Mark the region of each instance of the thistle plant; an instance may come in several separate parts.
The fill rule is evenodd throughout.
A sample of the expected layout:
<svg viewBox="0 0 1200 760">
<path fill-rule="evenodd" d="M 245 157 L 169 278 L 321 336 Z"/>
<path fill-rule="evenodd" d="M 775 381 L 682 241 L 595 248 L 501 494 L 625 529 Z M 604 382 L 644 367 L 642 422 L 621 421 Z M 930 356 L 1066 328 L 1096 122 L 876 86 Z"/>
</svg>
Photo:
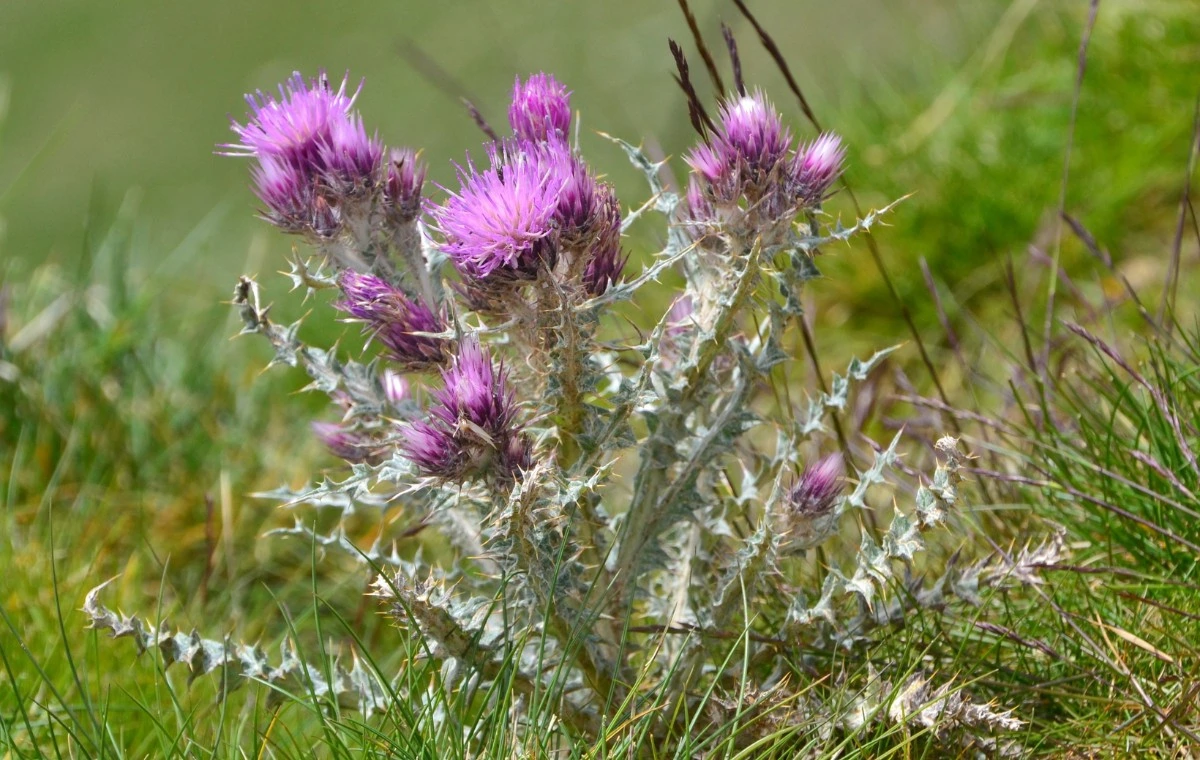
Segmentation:
<svg viewBox="0 0 1200 760">
<path fill-rule="evenodd" d="M 951 707 L 977 732 L 1013 729 L 1020 721 L 915 676 L 891 695 L 872 680 L 876 700 L 847 708 L 798 697 L 781 674 L 798 651 L 850 649 L 915 608 L 982 603 L 981 586 L 1004 584 L 1020 562 L 955 566 L 923 583 L 914 558 L 962 506 L 958 486 L 965 455 L 952 437 L 938 441 L 933 475 L 906 487 L 896 482 L 899 434 L 886 445 L 840 450 L 828 423 L 892 349 L 852 362 L 830 387 L 798 404 L 779 391 L 790 361 L 784 334 L 802 318 L 801 291 L 816 277 L 819 251 L 871 227 L 890 206 L 843 226 L 822 213 L 848 154 L 834 133 L 801 144 L 765 95 L 739 86 L 723 98 L 677 169 L 688 170 L 682 195 L 663 182 L 670 169 L 625 140 L 609 138 L 648 178 L 650 198 L 624 204 L 573 144 L 569 90 L 547 73 L 516 81 L 508 114 L 512 130 L 457 166 L 455 185 L 425 196 L 425 169 L 411 148 L 384 148 L 353 109 L 361 89 L 295 75 L 274 95 L 249 96 L 251 111 L 223 152 L 246 157 L 265 220 L 309 245 L 313 256 L 292 261 L 292 284 L 307 291 L 335 291 L 313 317 L 361 323 L 373 358 L 364 363 L 301 342 L 301 325 L 272 322 L 255 281 L 242 277 L 233 295 L 244 329 L 270 341 L 276 363 L 303 367 L 339 415 L 312 428 L 331 453 L 350 464 L 349 475 L 264 496 L 342 513 L 377 510 L 384 537 L 396 514 L 438 527 L 453 549 L 406 560 L 383 539 L 364 547 L 343 526 L 326 535 L 304 520 L 278 531 L 357 558 L 372 576 L 372 590 L 405 633 L 425 640 L 428 654 L 463 673 L 456 688 L 475 689 L 501 678 L 522 694 L 541 694 L 557 716 L 563 742 L 586 741 L 621 717 L 648 715 L 652 740 L 669 743 L 694 719 L 717 731 L 748 709 L 789 703 L 788 721 L 840 730 L 871 718 L 926 726 Z M 103 608 L 96 591 L 87 600 L 92 622 L 205 672 L 219 667 L 261 680 L 318 676 L 286 649 L 284 664 L 272 669 L 256 650 L 163 632 Z M 633 331 L 611 314 L 616 303 L 640 299 L 668 268 L 681 271 L 687 284 L 646 332 Z M 385 676 L 357 669 L 321 681 L 321 691 L 365 712 L 386 709 Z M 665 226 L 666 246 L 631 263 L 621 234 L 635 219 L 657 214 Z M 852 517 L 909 497 L 884 530 L 874 531 Z M 753 691 L 737 688 L 748 667 Z M 857 544 L 844 538 L 859 523 Z M 745 654 L 730 660 L 731 641 Z"/>
</svg>

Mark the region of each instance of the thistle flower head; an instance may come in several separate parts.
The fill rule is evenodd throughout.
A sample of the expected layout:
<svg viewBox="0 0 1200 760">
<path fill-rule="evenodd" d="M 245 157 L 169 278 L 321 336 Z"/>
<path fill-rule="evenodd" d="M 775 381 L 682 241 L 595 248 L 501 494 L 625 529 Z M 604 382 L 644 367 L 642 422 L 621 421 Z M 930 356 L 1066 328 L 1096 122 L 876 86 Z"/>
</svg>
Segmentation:
<svg viewBox="0 0 1200 760">
<path fill-rule="evenodd" d="M 509 121 L 517 138 L 533 141 L 545 141 L 556 137 L 565 139 L 569 126 L 571 114 L 569 102 L 570 93 L 564 85 L 547 73 L 532 74 L 524 84 L 519 77 L 515 81 L 509 115 Z"/>
<path fill-rule="evenodd" d="M 422 191 L 426 174 L 426 167 L 411 149 L 399 148 L 389 151 L 385 188 L 385 197 L 390 213 L 401 223 L 413 221 L 420 214 Z"/>
<path fill-rule="evenodd" d="M 789 508 L 795 513 L 805 515 L 814 515 L 829 512 L 835 506 L 841 490 L 841 479 L 843 471 L 842 455 L 835 453 L 822 458 L 816 463 L 806 468 L 788 491 L 787 500 Z"/>
<path fill-rule="evenodd" d="M 443 320 L 429 307 L 422 302 L 411 299 L 398 289 L 376 276 L 346 270 L 338 277 L 344 298 L 334 304 L 336 308 L 365 323 L 366 328 L 385 348 L 387 357 L 410 369 L 428 369 L 443 362 L 447 351 L 447 340 L 416 333 L 439 333 L 445 330 Z"/>
<path fill-rule="evenodd" d="M 754 201 L 770 190 L 781 178 L 791 146 L 791 136 L 780 117 L 762 93 L 756 92 L 723 105 L 718 123 L 706 142 L 691 150 L 686 160 L 709 188 L 714 198 L 721 202 L 733 202 L 743 195 Z"/>
<path fill-rule="evenodd" d="M 255 194 L 266 207 L 262 215 L 265 219 L 286 232 L 296 233 L 312 226 L 315 207 L 316 188 L 310 177 L 286 161 L 271 157 L 263 157 L 251 171 Z"/>
<path fill-rule="evenodd" d="M 409 383 L 403 375 L 390 369 L 386 369 L 381 379 L 382 388 L 387 399 L 393 406 L 398 406 L 410 397 L 410 393 Z"/>
<path fill-rule="evenodd" d="M 311 427 L 313 432 L 331 454 L 347 462 L 356 463 L 372 460 L 378 455 L 373 449 L 371 442 L 363 436 L 347 429 L 336 423 L 320 422 L 312 422 Z"/>
<path fill-rule="evenodd" d="M 495 162 L 491 168 L 481 172 L 469 163 L 467 169 L 459 168 L 461 188 L 458 193 L 452 193 L 444 204 L 433 209 L 434 219 L 444 238 L 441 248 L 450 258 L 460 273 L 471 279 L 484 280 L 493 278 L 525 280 L 534 278 L 541 265 L 552 266 L 557 252 L 554 237 L 557 228 L 554 219 L 558 206 L 558 196 L 566 179 L 528 154 L 520 153 Z"/>
<path fill-rule="evenodd" d="M 447 480 L 459 480 L 479 476 L 495 477 L 503 480 L 512 478 L 519 468 L 528 466 L 530 446 L 516 423 L 516 403 L 503 368 L 496 368 L 486 350 L 473 339 L 463 341 L 451 367 L 443 371 L 443 388 L 433 394 L 433 403 L 429 409 L 429 420 L 413 423 L 404 429 L 404 450 L 407 457 L 426 475 Z"/>
<path fill-rule="evenodd" d="M 817 205 L 827 196 L 833 183 L 841 173 L 846 153 L 840 138 L 836 134 L 827 132 L 821 135 L 814 141 L 805 145 L 794 157 L 791 172 L 796 194 L 805 205 Z"/>
<path fill-rule="evenodd" d="M 336 197 L 350 197 L 361 196 L 371 191 L 378 182 L 383 151 L 382 143 L 376 138 L 368 137 L 361 118 L 356 114 L 350 114 L 346 118 L 334 120 L 330 125 L 328 141 L 320 146 L 319 162 L 311 167 Z"/>
<path fill-rule="evenodd" d="M 240 141 L 222 145 L 224 155 L 255 157 L 259 163 L 253 171 L 256 193 L 268 207 L 268 219 L 290 233 L 312 228 L 318 235 L 329 234 L 331 225 L 327 209 L 319 207 L 318 200 L 324 198 L 327 206 L 336 205 L 341 198 L 360 196 L 372 190 L 378 182 L 383 147 L 377 139 L 368 136 L 360 118 L 352 109 L 357 93 L 347 95 L 347 77 L 335 91 L 324 72 L 308 82 L 297 71 L 279 89 L 278 97 L 260 92 L 246 96 L 250 109 L 245 125 L 233 119 L 231 128 Z"/>
<path fill-rule="evenodd" d="M 603 186 L 592 176 L 585 162 L 571 151 L 564 141 L 556 140 L 525 148 L 528 152 L 534 155 L 548 175 L 562 177 L 562 183 L 555 215 L 564 243 L 569 246 L 587 243 L 586 238 L 607 221 Z"/>
<path fill-rule="evenodd" d="M 698 241 L 705 237 L 706 231 L 711 223 L 716 217 L 716 213 L 701 184 L 695 175 L 690 175 L 684 200 L 683 213 L 681 223 L 686 234 L 694 241 Z"/>
<path fill-rule="evenodd" d="M 842 490 L 843 461 L 841 455 L 836 453 L 827 456 L 805 469 L 784 494 L 782 501 L 776 510 L 776 526 L 781 536 L 785 551 L 801 551 L 817 545 L 825 540 L 836 530 L 839 514 L 836 509 Z"/>
<path fill-rule="evenodd" d="M 597 195 L 599 196 L 592 226 L 594 233 L 594 240 L 588 253 L 590 257 L 587 262 L 583 276 L 585 291 L 592 296 L 602 295 L 612 285 L 620 281 L 629 256 L 622 254 L 620 245 L 621 227 L 621 218 L 619 202 L 608 184 L 604 184 L 599 187 Z"/>
<path fill-rule="evenodd" d="M 598 248 L 594 251 L 585 268 L 583 275 L 583 282 L 586 293 L 590 296 L 598 296 L 603 294 L 613 285 L 620 282 L 624 268 L 628 260 L 628 256 L 623 254 L 618 244 L 614 244 L 609 246 Z"/>
<path fill-rule="evenodd" d="M 337 90 L 333 89 L 324 71 L 308 82 L 296 71 L 285 83 L 279 85 L 279 98 L 259 92 L 245 96 L 251 110 L 246 125 L 232 121 L 232 129 L 241 142 L 224 145 L 230 155 L 247 155 L 261 158 L 269 156 L 284 160 L 298 167 L 319 165 L 322 148 L 331 144 L 334 125 L 348 121 L 358 91 L 347 96 L 348 75 Z"/>
</svg>

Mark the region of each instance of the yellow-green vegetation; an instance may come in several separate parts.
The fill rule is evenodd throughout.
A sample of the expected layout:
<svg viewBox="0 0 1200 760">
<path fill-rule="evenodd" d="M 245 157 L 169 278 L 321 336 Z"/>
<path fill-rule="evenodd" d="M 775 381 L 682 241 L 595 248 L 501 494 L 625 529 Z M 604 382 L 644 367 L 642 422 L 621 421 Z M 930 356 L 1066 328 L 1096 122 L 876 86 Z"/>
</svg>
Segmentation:
<svg viewBox="0 0 1200 760">
<path fill-rule="evenodd" d="M 309 434 L 308 421 L 328 414 L 299 371 L 264 368 L 269 351 L 250 339 L 229 342 L 240 325 L 226 302 L 237 269 L 264 273 L 284 322 L 313 307 L 280 292 L 288 242 L 249 218 L 243 165 L 210 156 L 244 90 L 272 85 L 294 68 L 365 74 L 373 95 L 362 107 L 388 140 L 423 146 L 433 179 L 448 183 L 463 148 L 482 139 L 447 91 L 465 83 L 485 113 L 498 122 L 513 75 L 551 69 L 574 88 L 592 163 L 612 179 L 627 206 L 643 199 L 644 182 L 595 128 L 678 156 L 692 141 L 684 99 L 670 82 L 666 36 L 691 42 L 674 3 L 500 4 L 373 6 L 338 13 L 319 5 L 13 3 L 0 15 L 0 416 L 0 747 L 13 756 L 463 756 L 481 746 L 498 755 L 536 756 L 499 713 L 437 735 L 409 731 L 426 703 L 369 722 L 352 712 L 323 711 L 303 694 L 274 703 L 267 688 L 247 687 L 218 701 L 219 681 L 160 671 L 155 655 L 83 630 L 85 592 L 113 576 L 104 603 L 218 638 L 259 641 L 271 652 L 290 633 L 314 662 L 325 652 L 366 657 L 414 685 L 440 683 L 364 594 L 364 576 L 300 540 L 258 538 L 292 518 L 252 495 L 336 465 Z M 839 130 L 851 148 L 847 181 L 865 208 L 911 194 L 873 235 L 896 298 L 864 242 L 825 249 L 807 304 L 824 372 L 901 342 L 848 429 L 880 431 L 902 424 L 931 438 L 956 424 L 978 459 L 971 526 L 1004 557 L 1047 532 L 1046 519 L 1062 525 L 1070 558 L 1042 571 L 1043 585 L 1002 590 L 993 600 L 1010 612 L 1003 626 L 923 611 L 872 644 L 857 682 L 804 687 L 851 702 L 878 669 L 895 689 L 935 661 L 938 676 L 1013 711 L 1029 725 L 1013 737 L 1024 752 L 1062 758 L 1071 751 L 1183 757 L 1200 749 L 1200 498 L 1195 262 L 1200 244 L 1195 212 L 1179 202 L 1190 172 L 1193 186 L 1200 27 L 1187 0 L 1100 1 L 1077 88 L 1089 3 L 1019 0 L 975 3 L 845 3 L 809 14 L 782 1 L 757 6 L 824 127 Z M 754 744 L 698 735 L 680 752 L 724 756 L 902 756 L 946 751 L 925 732 L 885 723 L 799 739 L 783 720 Z M 748 81 L 762 83 L 799 133 L 811 128 L 733 4 L 692 3 L 710 39 L 721 16 L 739 33 Z M 614 723 L 584 756 L 649 756 L 641 721 Z M 817 383 L 797 337 L 797 393 Z M 1051 261 L 1063 265 L 1045 343 Z M 907 310 L 942 386 L 936 387 L 901 310 Z M 826 208 L 850 221 L 854 209 L 843 191 Z M 1181 263 L 1175 298 L 1163 298 L 1173 259 Z M 341 346 L 355 356 L 362 343 L 351 326 Z M 660 233 L 635 226 L 635 241 Z"/>
</svg>

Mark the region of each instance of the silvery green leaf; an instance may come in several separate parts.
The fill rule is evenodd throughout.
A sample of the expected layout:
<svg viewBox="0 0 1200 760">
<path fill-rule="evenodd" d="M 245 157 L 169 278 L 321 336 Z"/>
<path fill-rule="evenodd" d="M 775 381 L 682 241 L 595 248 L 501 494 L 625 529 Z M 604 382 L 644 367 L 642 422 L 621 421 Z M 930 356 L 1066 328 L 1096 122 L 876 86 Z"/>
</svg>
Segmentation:
<svg viewBox="0 0 1200 760">
<path fill-rule="evenodd" d="M 874 462 L 868 470 L 859 473 L 859 481 L 854 490 L 847 499 L 848 504 L 860 509 L 868 509 L 865 499 L 868 489 L 873 485 L 886 483 L 883 472 L 895 462 L 896 456 L 896 448 L 900 438 L 900 433 L 897 433 L 885 451 L 876 452 Z"/>
<path fill-rule="evenodd" d="M 189 668 L 189 681 L 199 675 L 220 672 L 220 698 L 249 681 L 266 682 L 278 687 L 309 692 L 318 697 L 333 697 L 344 707 L 368 714 L 388 709 L 387 694 L 374 672 L 366 668 L 356 658 L 349 674 L 333 662 L 329 668 L 313 667 L 299 659 L 291 642 L 286 638 L 281 645 L 280 665 L 272 669 L 265 654 L 255 646 L 235 642 L 227 638 L 222 641 L 202 638 L 197 632 L 170 632 L 165 624 L 160 630 L 134 616 L 124 616 L 113 612 L 100 603 L 99 594 L 112 580 L 91 589 L 86 596 L 82 610 L 88 618 L 90 629 L 111 630 L 113 638 L 132 637 L 139 652 L 155 648 L 162 658 L 165 668 L 180 662 Z M 326 681 L 325 672 L 333 673 L 332 681 Z"/>
<path fill-rule="evenodd" d="M 849 379 L 860 381 L 865 381 L 868 375 L 881 361 L 901 346 L 897 345 L 875 352 L 867 361 L 862 361 L 856 358 L 852 359 L 849 365 L 847 373 Z"/>
<path fill-rule="evenodd" d="M 679 196 L 675 193 L 667 191 L 660 178 L 660 173 L 663 162 L 652 162 L 640 147 L 635 146 L 619 138 L 601 132 L 600 135 L 618 145 L 626 154 L 632 164 L 644 174 L 650 187 L 655 204 L 655 208 L 663 214 L 670 215 L 679 203 Z"/>
<path fill-rule="evenodd" d="M 324 262 L 319 262 L 316 271 L 309 269 L 310 260 L 302 259 L 297 255 L 289 258 L 290 271 L 285 273 L 292 281 L 292 291 L 305 287 L 305 301 L 318 290 L 336 288 L 337 284 L 336 276 L 325 273 Z"/>
<path fill-rule="evenodd" d="M 844 242 L 859 233 L 871 229 L 880 219 L 909 197 L 905 195 L 880 209 L 870 211 L 849 228 L 844 227 L 839 219 L 827 235 L 803 236 L 798 236 L 795 240 L 796 247 L 805 252 L 811 252 L 824 245 L 834 242 Z"/>
<path fill-rule="evenodd" d="M 897 508 L 888 531 L 883 538 L 883 549 L 889 556 L 901 559 L 907 562 L 911 562 L 915 553 L 921 551 L 925 546 L 916 522 L 903 514 Z"/>
<path fill-rule="evenodd" d="M 939 499 L 929 489 L 922 485 L 918 487 L 915 499 L 916 508 L 921 524 L 925 527 L 932 527 L 940 524 L 945 520 L 946 514 Z"/>
</svg>

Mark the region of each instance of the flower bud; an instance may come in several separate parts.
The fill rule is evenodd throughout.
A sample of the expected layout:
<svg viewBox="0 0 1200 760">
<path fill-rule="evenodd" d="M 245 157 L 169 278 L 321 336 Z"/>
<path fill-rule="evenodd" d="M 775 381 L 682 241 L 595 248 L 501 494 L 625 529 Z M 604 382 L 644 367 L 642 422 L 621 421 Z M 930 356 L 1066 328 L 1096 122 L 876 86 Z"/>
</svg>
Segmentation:
<svg viewBox="0 0 1200 760">
<path fill-rule="evenodd" d="M 786 553 L 798 552 L 817 546 L 836 532 L 840 512 L 837 508 L 842 490 L 843 461 L 840 454 L 831 454 L 805 469 L 786 492 L 774 511 L 775 527 L 780 536 L 780 549 Z"/>
<path fill-rule="evenodd" d="M 385 196 L 391 218 L 401 224 L 415 220 L 420 213 L 423 186 L 426 174 L 426 167 L 409 148 L 391 149 L 387 170 Z"/>
<path fill-rule="evenodd" d="M 331 454 L 350 463 L 357 463 L 375 460 L 378 454 L 370 440 L 335 423 L 319 422 L 312 422 L 311 427 L 313 432 Z"/>
<path fill-rule="evenodd" d="M 796 195 L 803 204 L 809 206 L 819 205 L 827 196 L 833 183 L 841 173 L 846 152 L 839 137 L 832 133 L 824 133 L 814 141 L 804 146 L 794 157 L 791 173 Z"/>
<path fill-rule="evenodd" d="M 502 366 L 497 370 L 488 354 L 473 338 L 463 341 L 451 367 L 443 371 L 444 388 L 434 393 L 428 421 L 417 421 L 403 428 L 403 452 L 425 475 L 448 481 L 461 481 L 477 477 L 510 480 L 531 462 L 531 445 L 517 424 L 515 399 L 507 384 L 507 376 Z"/>
<path fill-rule="evenodd" d="M 621 231 L 621 217 L 619 203 L 610 186 L 604 183 L 598 190 L 599 199 L 593 224 L 595 238 L 586 254 L 589 256 L 583 275 L 584 286 L 587 293 L 592 296 L 602 295 L 612 285 L 620 282 L 628 257 L 622 254 L 620 245 Z"/>
<path fill-rule="evenodd" d="M 387 400 L 394 406 L 398 406 L 410 397 L 410 392 L 409 384 L 404 376 L 390 369 L 386 369 L 381 379 L 381 383 Z"/>
<path fill-rule="evenodd" d="M 387 357 L 412 370 L 428 369 L 444 362 L 448 346 L 445 339 L 415 333 L 441 333 L 446 329 L 443 320 L 424 303 L 411 299 L 398 289 L 376 276 L 344 270 L 338 280 L 345 297 L 334 304 L 336 308 L 365 323 L 365 329 L 385 347 Z"/>
<path fill-rule="evenodd" d="M 532 74 L 523 85 L 518 77 L 514 85 L 512 101 L 509 111 L 509 119 L 515 135 L 519 138 L 532 141 L 545 141 L 556 137 L 566 139 L 571 115 L 569 103 L 569 92 L 564 85 L 548 74 Z"/>
</svg>

